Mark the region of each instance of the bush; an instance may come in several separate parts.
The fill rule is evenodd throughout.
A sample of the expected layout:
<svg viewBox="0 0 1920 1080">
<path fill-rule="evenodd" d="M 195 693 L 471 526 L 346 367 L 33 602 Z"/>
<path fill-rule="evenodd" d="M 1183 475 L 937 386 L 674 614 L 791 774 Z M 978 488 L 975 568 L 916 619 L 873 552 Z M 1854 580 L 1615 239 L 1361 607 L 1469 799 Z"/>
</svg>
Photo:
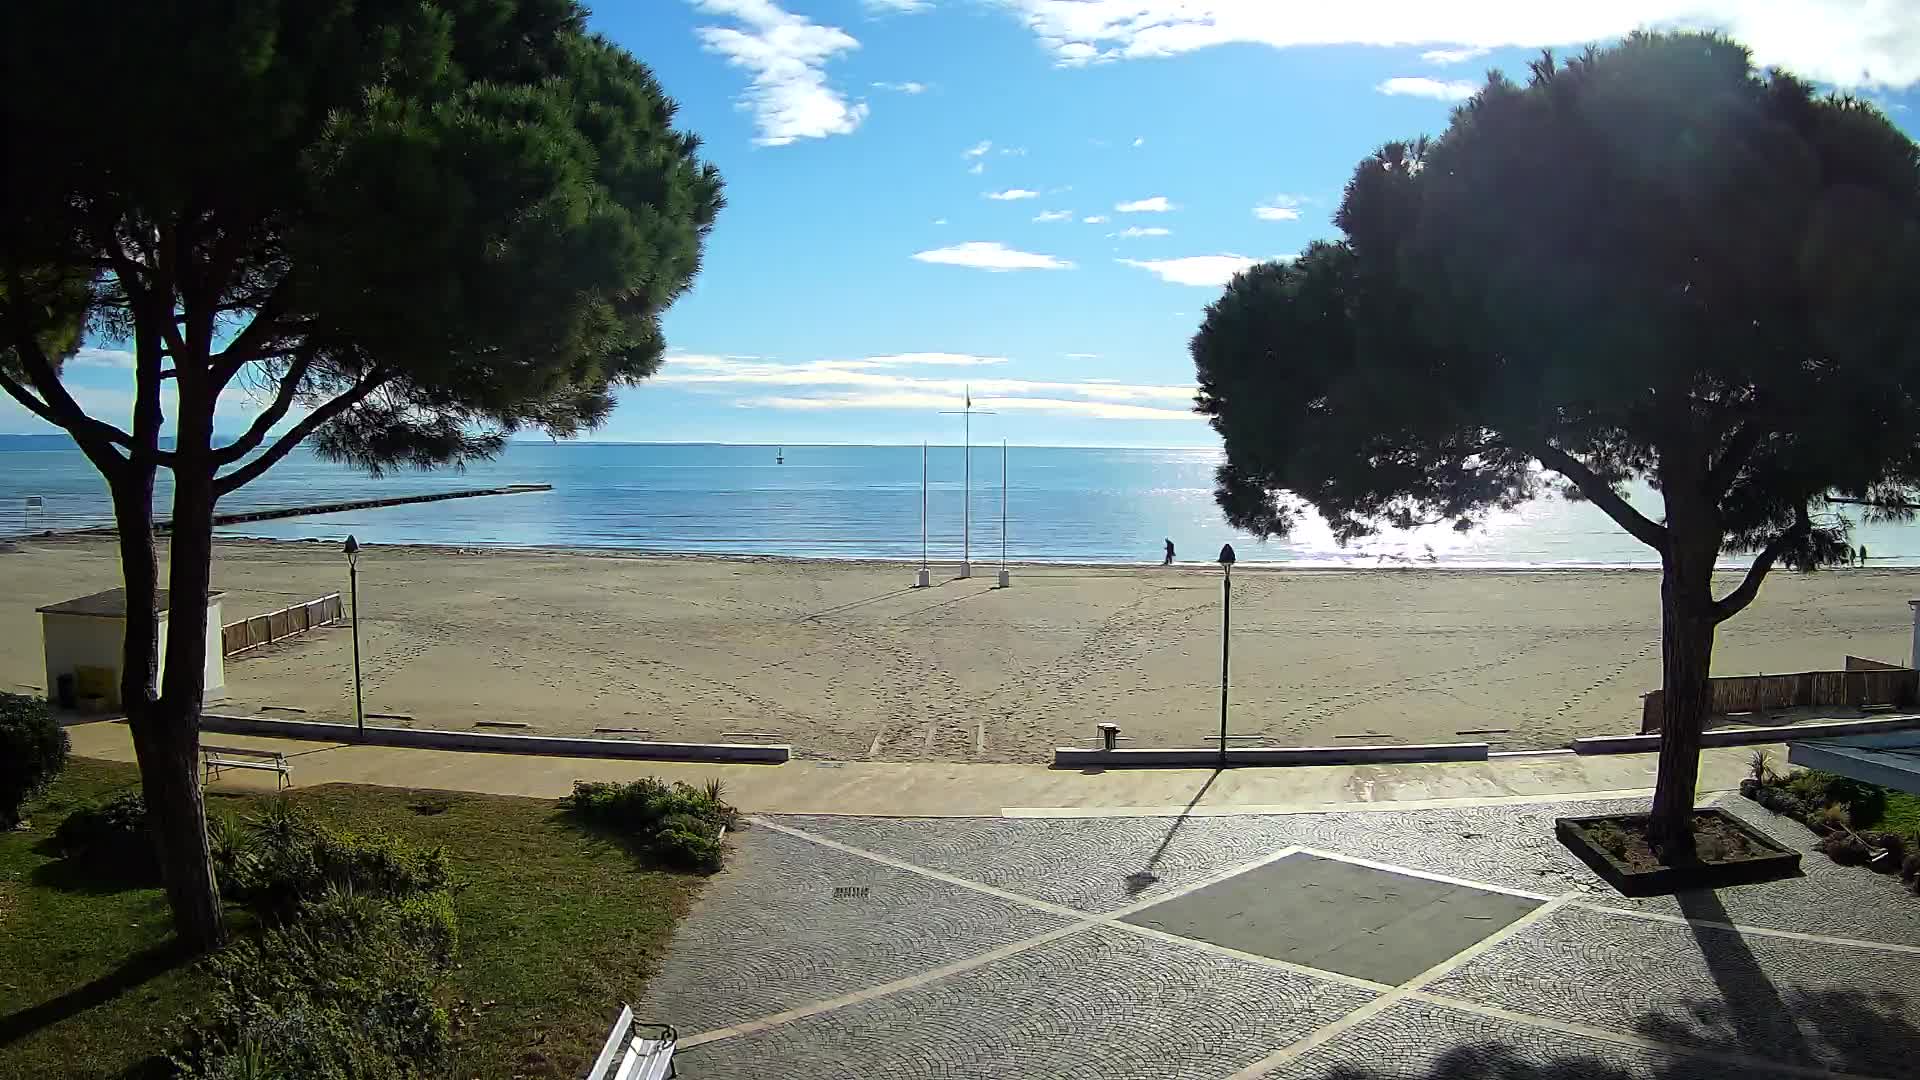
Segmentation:
<svg viewBox="0 0 1920 1080">
<path fill-rule="evenodd" d="M 1775 786 L 1763 786 L 1754 799 L 1772 812 L 1803 820 L 1807 815 L 1807 808 L 1797 797 L 1781 787 Z"/>
<path fill-rule="evenodd" d="M 123 792 L 104 803 L 73 810 L 56 827 L 51 839 L 54 850 L 71 864 L 90 873 L 115 879 L 149 881 L 157 878 L 159 869 L 154 843 L 147 827 L 147 814 L 142 796 L 136 792 Z"/>
<path fill-rule="evenodd" d="M 639 850 L 668 866 L 709 872 L 720 868 L 723 856 L 721 829 L 737 827 L 738 812 L 721 799 L 724 789 L 716 780 L 702 790 L 680 781 L 669 785 L 649 777 L 626 783 L 577 781 L 572 795 L 562 803 L 577 818 L 621 836 Z"/>
<path fill-rule="evenodd" d="M 1912 851 L 1907 854 L 1902 861 L 1900 868 L 1900 876 L 1905 880 L 1920 882 L 1920 851 Z"/>
<path fill-rule="evenodd" d="M 213 984 L 207 1006 L 178 1033 L 182 1048 L 172 1056 L 181 1076 L 206 1080 L 300 1077 L 321 1080 L 405 1080 L 444 1075 L 450 1064 L 451 1034 L 448 1016 L 434 998 L 437 985 L 451 967 L 454 940 L 453 917 L 445 892 L 413 896 L 395 904 L 336 889 L 313 901 L 300 904 L 296 918 L 235 944 L 203 962 Z"/>
<path fill-rule="evenodd" d="M 1885 811 L 1887 796 L 1884 789 L 1833 773 L 1816 770 L 1805 770 L 1787 779 L 1784 786 L 1803 803 L 1816 809 L 1836 804 L 1845 804 L 1851 809 L 1851 819 L 1867 823 L 1877 822 Z"/>
<path fill-rule="evenodd" d="M 1861 865 L 1866 863 L 1871 853 L 1865 843 L 1856 835 L 1843 831 L 1835 831 L 1822 838 L 1816 846 L 1836 863 L 1843 865 Z"/>
<path fill-rule="evenodd" d="M 64 768 L 69 749 L 68 735 L 52 716 L 45 702 L 37 698 L 0 692 L 0 830 L 12 829 L 20 823 L 20 811 L 25 802 L 40 795 Z"/>
<path fill-rule="evenodd" d="M 232 834 L 215 835 L 215 870 L 225 870 L 221 888 L 230 899 L 243 903 L 269 921 L 284 921 L 300 912 L 301 905 L 336 890 L 396 902 L 449 889 L 452 875 L 442 849 L 421 850 L 396 837 L 377 834 L 357 834 L 312 823 L 296 813 L 286 799 L 278 799 Z"/>
</svg>

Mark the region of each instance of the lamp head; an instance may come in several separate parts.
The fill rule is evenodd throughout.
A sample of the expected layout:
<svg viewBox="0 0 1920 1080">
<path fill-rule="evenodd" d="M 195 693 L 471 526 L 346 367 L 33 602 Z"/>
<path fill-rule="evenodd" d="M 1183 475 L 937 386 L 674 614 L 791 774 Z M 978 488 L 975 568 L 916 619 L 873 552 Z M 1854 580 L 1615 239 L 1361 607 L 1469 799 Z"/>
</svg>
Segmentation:
<svg viewBox="0 0 1920 1080">
<path fill-rule="evenodd" d="M 1223 545 L 1217 560 L 1224 566 L 1230 566 L 1235 563 L 1236 559 L 1235 553 L 1230 543 Z"/>
<path fill-rule="evenodd" d="M 348 558 L 350 562 L 355 559 L 360 549 L 360 547 L 355 537 L 350 534 L 346 539 L 343 546 L 343 551 Z"/>
</svg>

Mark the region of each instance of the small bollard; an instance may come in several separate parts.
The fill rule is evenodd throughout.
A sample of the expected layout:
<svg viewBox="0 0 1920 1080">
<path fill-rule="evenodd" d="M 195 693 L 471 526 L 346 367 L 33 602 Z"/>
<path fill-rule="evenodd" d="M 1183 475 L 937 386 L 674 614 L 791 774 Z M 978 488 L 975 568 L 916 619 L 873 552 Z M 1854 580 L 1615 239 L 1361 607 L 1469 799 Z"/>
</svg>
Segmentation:
<svg viewBox="0 0 1920 1080">
<path fill-rule="evenodd" d="M 1100 723 L 1096 726 L 1100 734 L 1103 750 L 1112 751 L 1116 750 L 1120 731 L 1119 725 L 1114 723 Z"/>
</svg>

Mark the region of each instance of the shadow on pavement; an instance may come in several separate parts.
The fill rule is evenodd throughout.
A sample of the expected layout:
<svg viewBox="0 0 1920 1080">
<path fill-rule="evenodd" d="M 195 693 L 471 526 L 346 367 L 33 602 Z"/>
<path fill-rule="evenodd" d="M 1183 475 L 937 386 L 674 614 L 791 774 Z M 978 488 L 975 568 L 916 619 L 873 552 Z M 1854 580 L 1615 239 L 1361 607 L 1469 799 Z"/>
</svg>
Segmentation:
<svg viewBox="0 0 1920 1080">
<path fill-rule="evenodd" d="M 1206 793 L 1222 773 L 1215 768 L 1173 822 L 1166 835 L 1143 867 L 1122 879 L 1129 895 L 1136 895 L 1160 880 L 1153 871 L 1170 845 L 1175 835 L 1190 816 L 1194 808 L 1204 797 Z"/>
</svg>

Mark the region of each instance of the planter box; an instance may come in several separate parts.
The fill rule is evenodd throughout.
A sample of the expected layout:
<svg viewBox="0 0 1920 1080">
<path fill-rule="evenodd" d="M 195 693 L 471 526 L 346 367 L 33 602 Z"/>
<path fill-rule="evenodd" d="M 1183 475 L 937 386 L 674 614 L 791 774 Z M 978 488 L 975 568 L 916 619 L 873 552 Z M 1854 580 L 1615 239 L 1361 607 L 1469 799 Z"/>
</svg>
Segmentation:
<svg viewBox="0 0 1920 1080">
<path fill-rule="evenodd" d="M 1589 841 L 1581 827 L 1604 822 L 1645 821 L 1648 815 L 1605 815 L 1555 819 L 1556 834 L 1562 843 L 1619 892 L 1627 896 L 1665 895 L 1683 891 L 1762 882 L 1799 875 L 1801 854 L 1777 842 L 1721 808 L 1695 810 L 1695 821 L 1708 817 L 1741 834 L 1767 854 L 1730 861 L 1637 869 L 1621 864 L 1612 855 Z"/>
</svg>

